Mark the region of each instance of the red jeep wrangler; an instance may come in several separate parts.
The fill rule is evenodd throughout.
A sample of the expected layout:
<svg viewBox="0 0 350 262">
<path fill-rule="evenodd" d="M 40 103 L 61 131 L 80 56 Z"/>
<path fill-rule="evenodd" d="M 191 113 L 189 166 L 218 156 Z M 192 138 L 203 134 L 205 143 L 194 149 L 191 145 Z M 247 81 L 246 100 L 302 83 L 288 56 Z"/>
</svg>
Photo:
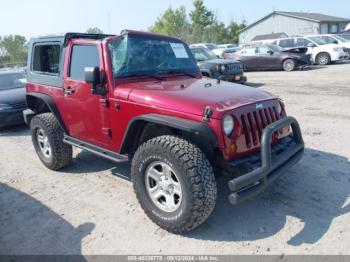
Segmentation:
<svg viewBox="0 0 350 262">
<path fill-rule="evenodd" d="M 287 116 L 283 102 L 271 94 L 256 89 L 226 82 L 203 78 L 187 45 L 179 39 L 160 35 L 125 30 L 119 36 L 111 35 L 70 33 L 60 36 L 48 36 L 32 39 L 29 46 L 27 96 L 28 109 L 24 113 L 25 120 L 30 125 L 34 147 L 40 159 L 49 169 L 57 170 L 69 165 L 72 159 L 72 145 L 117 162 L 132 159 L 131 177 L 137 198 L 147 215 L 159 226 L 171 232 L 182 233 L 193 229 L 205 221 L 214 209 L 217 193 L 214 171 L 223 170 L 233 176 L 228 185 L 232 192 L 229 196 L 230 204 L 237 204 L 258 194 L 302 157 L 304 144 L 297 120 Z"/>
</svg>

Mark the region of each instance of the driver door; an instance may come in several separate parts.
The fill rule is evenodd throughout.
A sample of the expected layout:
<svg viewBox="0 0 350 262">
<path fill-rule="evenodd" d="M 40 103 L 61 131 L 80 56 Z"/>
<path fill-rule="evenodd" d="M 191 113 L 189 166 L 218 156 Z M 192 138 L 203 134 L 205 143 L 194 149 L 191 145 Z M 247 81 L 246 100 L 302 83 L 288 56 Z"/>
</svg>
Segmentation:
<svg viewBox="0 0 350 262">
<path fill-rule="evenodd" d="M 62 117 L 70 136 L 98 146 L 108 148 L 111 139 L 110 128 L 108 119 L 109 111 L 107 104 L 108 94 L 104 97 L 92 94 L 91 91 L 92 85 L 85 82 L 85 67 L 91 67 L 98 66 L 103 71 L 104 69 L 102 55 L 102 48 L 100 43 L 92 43 L 86 44 L 86 41 L 75 40 L 73 44 L 68 46 L 66 54 L 66 61 L 64 81 L 64 93 L 60 111 L 64 113 Z"/>
<path fill-rule="evenodd" d="M 281 64 L 280 60 L 279 53 L 273 52 L 270 48 L 263 46 L 257 48 L 258 61 L 259 67 L 265 69 L 269 69 L 280 68 Z"/>
</svg>

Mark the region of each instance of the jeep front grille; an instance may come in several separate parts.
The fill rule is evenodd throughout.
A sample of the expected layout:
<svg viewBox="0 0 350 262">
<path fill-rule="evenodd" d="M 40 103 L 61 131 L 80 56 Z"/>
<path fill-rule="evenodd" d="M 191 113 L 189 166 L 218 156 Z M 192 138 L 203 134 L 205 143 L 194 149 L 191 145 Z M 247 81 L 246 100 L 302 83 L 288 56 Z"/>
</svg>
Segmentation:
<svg viewBox="0 0 350 262">
<path fill-rule="evenodd" d="M 249 148 L 253 146 L 257 146 L 261 141 L 262 134 L 265 127 L 272 123 L 277 121 L 281 118 L 278 113 L 275 106 L 263 109 L 257 110 L 256 111 L 241 115 L 241 119 L 244 134 L 247 147 Z"/>
<path fill-rule="evenodd" d="M 226 66 L 226 70 L 230 72 L 237 71 L 241 71 L 241 67 L 240 64 L 230 64 Z"/>
</svg>

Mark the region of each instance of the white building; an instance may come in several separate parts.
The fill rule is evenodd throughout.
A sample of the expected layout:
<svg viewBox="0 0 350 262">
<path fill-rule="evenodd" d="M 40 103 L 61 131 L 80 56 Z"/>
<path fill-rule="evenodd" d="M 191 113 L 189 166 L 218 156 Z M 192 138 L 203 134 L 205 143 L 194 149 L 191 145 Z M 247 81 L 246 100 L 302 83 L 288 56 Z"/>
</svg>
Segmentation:
<svg viewBox="0 0 350 262">
<path fill-rule="evenodd" d="M 274 34 L 282 32 L 290 36 L 316 34 L 325 34 L 340 33 L 345 31 L 345 27 L 350 23 L 350 19 L 331 16 L 322 14 L 314 13 L 290 12 L 275 11 L 262 18 L 254 23 L 249 25 L 239 32 L 239 40 L 240 44 L 249 44 L 256 36 L 263 35 Z"/>
</svg>

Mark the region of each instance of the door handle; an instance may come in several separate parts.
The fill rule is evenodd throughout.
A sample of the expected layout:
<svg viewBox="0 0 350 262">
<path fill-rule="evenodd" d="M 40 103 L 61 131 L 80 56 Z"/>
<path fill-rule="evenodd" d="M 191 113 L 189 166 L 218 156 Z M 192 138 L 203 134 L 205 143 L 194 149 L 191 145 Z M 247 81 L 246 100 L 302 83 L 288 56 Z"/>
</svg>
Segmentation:
<svg viewBox="0 0 350 262">
<path fill-rule="evenodd" d="M 75 93 L 75 90 L 70 87 L 66 87 L 68 88 L 64 88 L 64 94 L 71 95 Z"/>
</svg>

